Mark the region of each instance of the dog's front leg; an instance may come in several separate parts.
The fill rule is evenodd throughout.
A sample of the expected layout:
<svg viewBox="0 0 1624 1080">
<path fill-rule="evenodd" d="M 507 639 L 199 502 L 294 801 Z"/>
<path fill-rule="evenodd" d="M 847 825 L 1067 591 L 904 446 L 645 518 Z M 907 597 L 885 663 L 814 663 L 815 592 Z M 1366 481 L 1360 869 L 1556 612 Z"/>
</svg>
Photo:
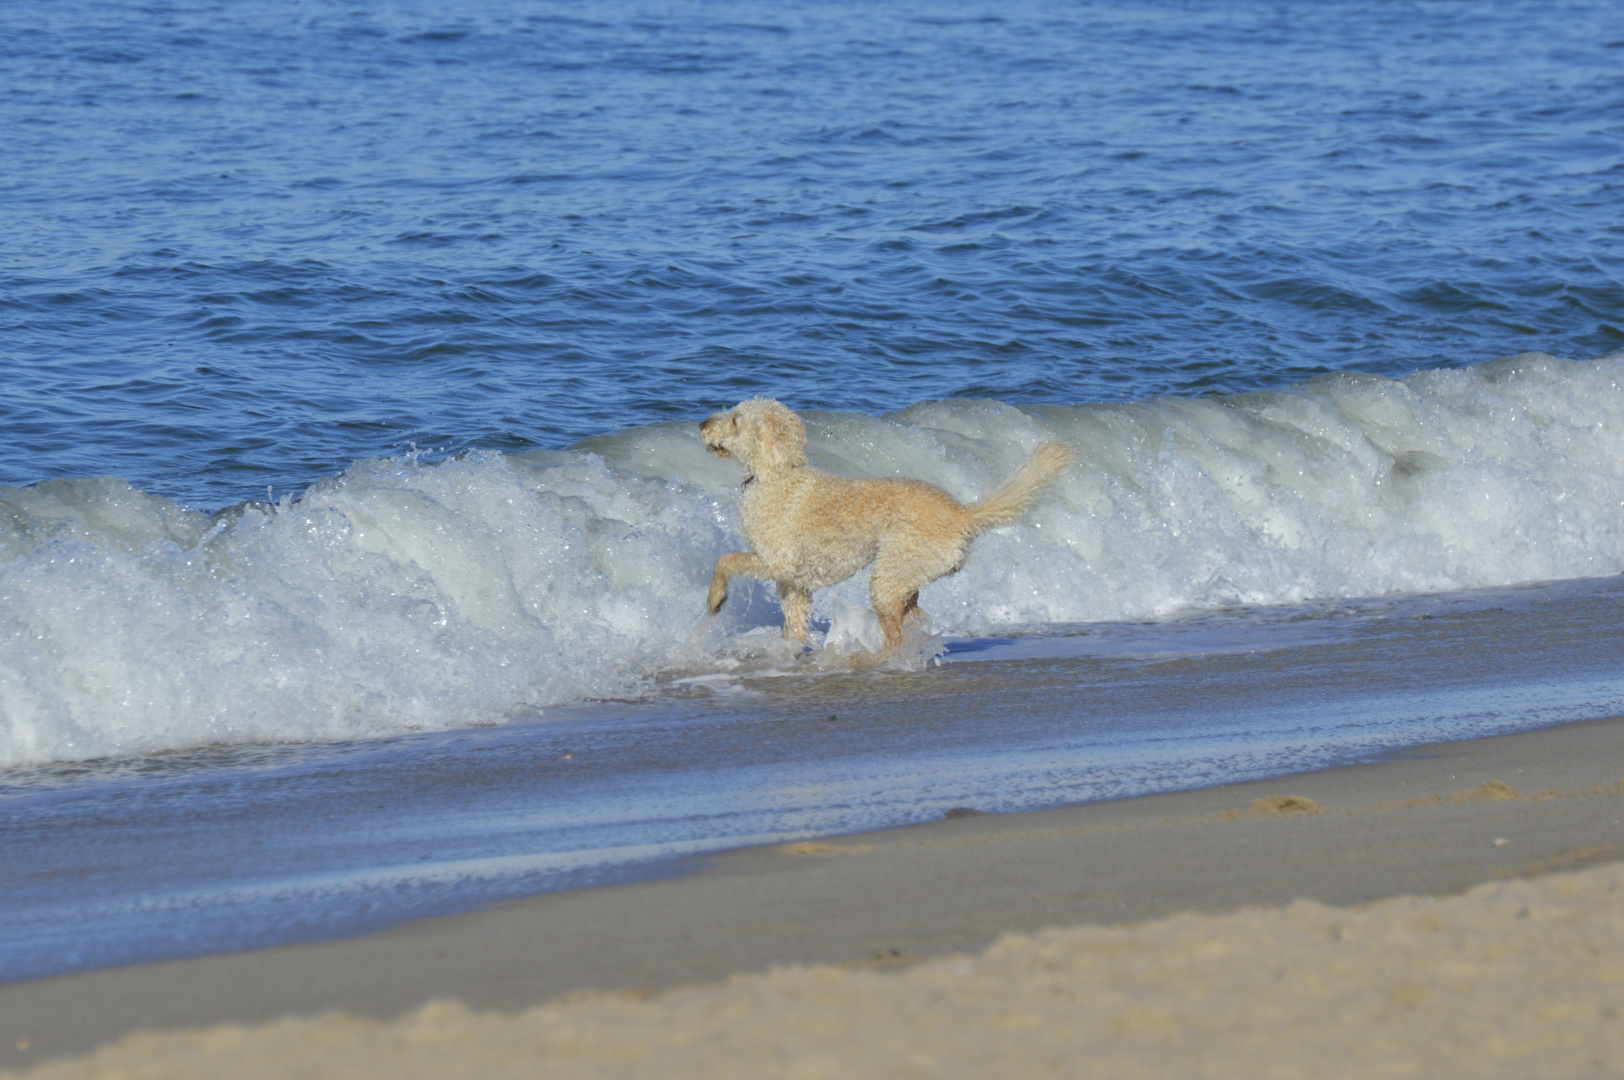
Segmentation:
<svg viewBox="0 0 1624 1080">
<path fill-rule="evenodd" d="M 728 593 L 728 583 L 732 577 L 743 575 L 761 578 L 768 577 L 766 567 L 755 553 L 728 553 L 719 557 L 716 562 L 707 602 L 707 613 L 714 616 L 726 601 Z"/>
</svg>

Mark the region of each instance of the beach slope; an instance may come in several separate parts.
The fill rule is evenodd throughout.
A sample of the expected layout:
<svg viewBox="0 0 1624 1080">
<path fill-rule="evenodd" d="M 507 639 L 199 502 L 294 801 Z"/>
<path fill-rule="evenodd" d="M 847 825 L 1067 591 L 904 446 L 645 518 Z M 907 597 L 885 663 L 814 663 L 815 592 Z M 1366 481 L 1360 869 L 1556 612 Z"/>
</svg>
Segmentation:
<svg viewBox="0 0 1624 1080">
<path fill-rule="evenodd" d="M 785 1075 L 888 1074 L 971 1075 L 1007 1059 L 1005 1074 L 1038 1075 L 1088 1048 L 1102 1075 L 1173 1075 L 1184 1061 L 1279 1061 L 1280 1075 L 1382 1075 L 1381 1062 L 1435 1063 L 1468 1052 L 1491 1076 L 1558 1052 L 1542 1075 L 1584 1075 L 1582 1059 L 1620 1065 L 1617 1014 L 1624 1005 L 1624 872 L 1612 865 L 1624 849 L 1624 718 L 1419 749 L 1405 758 L 1282 779 L 1026 814 L 972 814 L 888 832 L 732 852 L 679 879 L 544 896 L 477 913 L 414 923 L 368 937 L 72 975 L 0 987 L 0 1065 L 43 1076 L 218 1075 L 252 1058 L 266 1075 L 408 1073 L 384 1054 L 389 1045 L 432 1068 L 501 1075 L 547 1061 L 550 1075 L 717 1075 L 779 1061 Z"/>
</svg>

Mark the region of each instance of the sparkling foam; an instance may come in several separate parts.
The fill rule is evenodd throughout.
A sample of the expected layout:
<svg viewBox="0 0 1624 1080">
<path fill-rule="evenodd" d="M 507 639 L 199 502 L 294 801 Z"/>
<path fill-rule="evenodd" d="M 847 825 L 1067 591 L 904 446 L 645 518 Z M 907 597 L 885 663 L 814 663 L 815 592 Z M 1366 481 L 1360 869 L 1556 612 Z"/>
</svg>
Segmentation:
<svg viewBox="0 0 1624 1080">
<path fill-rule="evenodd" d="M 770 587 L 740 587 L 716 621 L 700 614 L 714 556 L 742 546 L 731 522 L 739 468 L 705 454 L 690 423 L 639 429 L 590 440 L 572 452 L 472 453 L 428 466 L 412 458 L 367 460 L 293 498 L 204 515 L 109 479 L 56 481 L 0 494 L 0 766 L 135 753 L 209 743 L 330 739 L 498 721 L 528 707 L 653 693 L 673 679 L 843 663 L 876 640 L 862 575 L 816 597 L 817 655 L 798 660 L 776 639 L 777 606 Z M 963 572 L 928 586 L 920 598 L 938 634 L 983 635 L 1102 620 L 1152 618 L 1194 608 L 1479 587 L 1615 574 L 1624 569 L 1624 352 L 1578 364 L 1536 354 L 1404 378 L 1332 375 L 1277 393 L 1025 411 L 993 402 L 926 402 L 883 419 L 840 413 L 809 413 L 810 455 L 831 472 L 922 477 L 971 500 L 1007 476 L 1041 439 L 1071 441 L 1079 459 L 1024 523 L 980 537 Z"/>
</svg>

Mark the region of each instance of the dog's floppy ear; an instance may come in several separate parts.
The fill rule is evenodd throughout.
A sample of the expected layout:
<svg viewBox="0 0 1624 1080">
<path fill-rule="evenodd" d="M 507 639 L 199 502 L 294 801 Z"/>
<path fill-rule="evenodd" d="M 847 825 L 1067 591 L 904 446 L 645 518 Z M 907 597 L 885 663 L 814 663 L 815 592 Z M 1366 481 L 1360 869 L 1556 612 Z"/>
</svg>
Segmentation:
<svg viewBox="0 0 1624 1080">
<path fill-rule="evenodd" d="M 756 417 L 757 425 L 757 450 L 761 468 L 765 471 L 788 468 L 804 464 L 806 460 L 804 451 L 807 441 L 803 425 L 798 416 L 778 401 L 767 399 Z"/>
</svg>

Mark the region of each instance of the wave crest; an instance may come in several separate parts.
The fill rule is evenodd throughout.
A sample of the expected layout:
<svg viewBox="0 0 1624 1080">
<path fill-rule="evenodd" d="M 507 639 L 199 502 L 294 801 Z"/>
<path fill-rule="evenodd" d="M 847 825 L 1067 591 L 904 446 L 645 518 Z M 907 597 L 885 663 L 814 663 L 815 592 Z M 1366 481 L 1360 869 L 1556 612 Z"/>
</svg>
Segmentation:
<svg viewBox="0 0 1624 1080">
<path fill-rule="evenodd" d="M 293 498 L 204 515 L 106 478 L 0 490 L 0 766 L 136 753 L 207 743 L 330 739 L 498 721 L 525 707 L 653 692 L 667 677 L 728 670 L 773 651 L 777 609 L 769 588 L 741 589 L 713 627 L 699 618 L 714 556 L 741 546 L 732 524 L 738 466 L 707 456 L 689 424 L 602 435 L 566 452 L 474 452 L 428 466 L 413 457 L 365 461 Z M 920 599 L 941 634 L 974 635 L 1165 615 L 1193 608 L 1496 586 L 1624 572 L 1624 352 L 1578 364 L 1535 353 L 1399 379 L 1341 374 L 1266 394 L 1023 410 L 991 401 L 921 403 L 884 418 L 807 412 L 811 456 L 836 473 L 917 476 L 972 500 L 1007 476 L 1042 439 L 1071 441 L 1079 458 L 1025 522 L 982 536 L 963 572 L 928 586 Z M 867 587 L 861 576 L 818 595 L 815 611 L 841 652 L 863 637 Z"/>
</svg>

